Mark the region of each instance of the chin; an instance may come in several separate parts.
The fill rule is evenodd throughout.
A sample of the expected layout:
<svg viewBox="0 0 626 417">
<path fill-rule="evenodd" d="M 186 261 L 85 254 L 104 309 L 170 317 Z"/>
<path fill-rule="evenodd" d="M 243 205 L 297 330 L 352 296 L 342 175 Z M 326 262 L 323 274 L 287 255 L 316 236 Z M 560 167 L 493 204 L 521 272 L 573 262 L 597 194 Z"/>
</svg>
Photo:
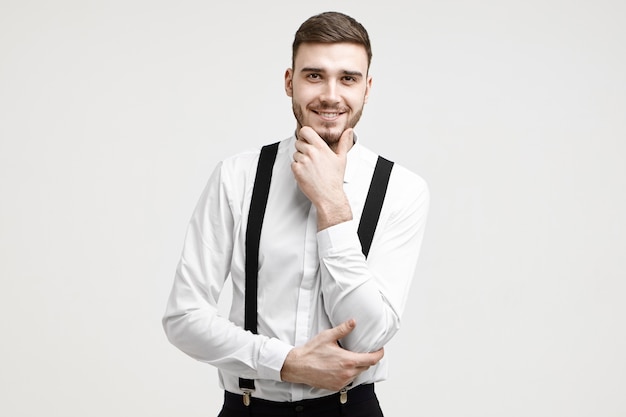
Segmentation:
<svg viewBox="0 0 626 417">
<path fill-rule="evenodd" d="M 345 130 L 321 128 L 322 129 L 315 129 L 318 134 L 326 143 L 330 145 L 338 143 L 341 136 Z"/>
</svg>

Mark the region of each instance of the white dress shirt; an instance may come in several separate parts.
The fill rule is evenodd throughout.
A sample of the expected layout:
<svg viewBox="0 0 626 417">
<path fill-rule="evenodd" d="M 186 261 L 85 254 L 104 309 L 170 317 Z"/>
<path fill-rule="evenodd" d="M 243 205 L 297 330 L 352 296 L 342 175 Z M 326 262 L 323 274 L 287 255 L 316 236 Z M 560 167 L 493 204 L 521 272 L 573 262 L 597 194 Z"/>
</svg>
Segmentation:
<svg viewBox="0 0 626 417">
<path fill-rule="evenodd" d="M 189 356 L 218 367 L 221 387 L 233 393 L 241 393 L 238 377 L 255 379 L 256 390 L 251 396 L 277 401 L 295 401 L 329 395 L 329 391 L 281 381 L 280 372 L 288 352 L 295 346 L 303 345 L 321 331 L 335 326 L 351 318 L 356 319 L 356 329 L 342 341 L 343 348 L 360 352 L 370 352 L 382 348 L 398 330 L 418 258 L 429 204 L 429 191 L 423 179 L 397 164 L 393 168 L 380 218 L 367 260 L 364 255 L 356 232 L 378 155 L 357 142 L 348 153 L 344 189 L 352 209 L 353 219 L 318 232 L 316 209 L 298 187 L 291 170 L 296 138 L 292 137 L 281 141 L 275 163 L 259 248 L 258 301 L 258 336 L 244 330 L 245 238 L 248 214 L 259 154 L 259 150 L 241 153 L 219 163 L 208 182 L 191 219 L 163 321 L 165 331 L 170 341 Z M 353 385 L 381 381 L 387 376 L 387 356 L 381 362 L 361 374 Z M 218 299 L 228 276 L 232 278 L 233 296 L 229 317 L 218 315 Z"/>
</svg>

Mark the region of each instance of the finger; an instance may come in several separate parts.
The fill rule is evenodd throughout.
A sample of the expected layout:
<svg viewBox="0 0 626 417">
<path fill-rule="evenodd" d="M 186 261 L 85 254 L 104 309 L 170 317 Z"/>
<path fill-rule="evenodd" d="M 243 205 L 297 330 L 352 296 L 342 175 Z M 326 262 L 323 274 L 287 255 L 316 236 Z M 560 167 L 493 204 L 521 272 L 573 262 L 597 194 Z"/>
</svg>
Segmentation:
<svg viewBox="0 0 626 417">
<path fill-rule="evenodd" d="M 321 138 L 314 129 L 308 126 L 305 126 L 300 129 L 298 136 L 298 138 L 307 143 L 312 144 L 316 144 L 323 140 Z"/>
<path fill-rule="evenodd" d="M 333 340 L 337 340 L 341 339 L 349 334 L 356 326 L 356 322 L 354 319 L 350 319 L 329 330 Z"/>
<path fill-rule="evenodd" d="M 295 141 L 295 147 L 298 152 L 304 153 L 306 149 L 306 148 L 311 146 L 309 143 L 304 140 L 299 140 Z"/>
<path fill-rule="evenodd" d="M 340 137 L 336 151 L 336 154 L 339 155 L 347 154 L 347 153 L 351 148 L 354 144 L 354 132 L 352 128 L 349 128 L 344 131 Z"/>
<path fill-rule="evenodd" d="M 370 353 L 373 355 L 377 362 L 381 360 L 384 356 L 384 348 L 381 348 L 380 350 L 373 352 Z"/>
<path fill-rule="evenodd" d="M 362 368 L 368 368 L 371 366 L 375 365 L 383 358 L 384 354 L 384 348 L 374 352 L 368 353 L 363 353 L 359 355 L 359 359 L 357 362 L 357 367 Z"/>
</svg>

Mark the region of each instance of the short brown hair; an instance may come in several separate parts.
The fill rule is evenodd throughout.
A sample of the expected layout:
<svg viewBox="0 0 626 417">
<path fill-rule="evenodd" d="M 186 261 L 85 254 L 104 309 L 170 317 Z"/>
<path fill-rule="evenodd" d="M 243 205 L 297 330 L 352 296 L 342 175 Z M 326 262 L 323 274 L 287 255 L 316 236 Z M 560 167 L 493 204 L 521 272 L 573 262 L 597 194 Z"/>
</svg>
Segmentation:
<svg viewBox="0 0 626 417">
<path fill-rule="evenodd" d="M 368 69 L 371 62 L 372 54 L 370 40 L 367 32 L 363 25 L 351 17 L 339 12 L 325 12 L 309 18 L 300 26 L 295 35 L 292 47 L 292 67 L 294 67 L 296 54 L 300 45 L 307 42 L 316 43 L 332 43 L 347 42 L 361 45 L 365 48 L 368 59 Z"/>
</svg>

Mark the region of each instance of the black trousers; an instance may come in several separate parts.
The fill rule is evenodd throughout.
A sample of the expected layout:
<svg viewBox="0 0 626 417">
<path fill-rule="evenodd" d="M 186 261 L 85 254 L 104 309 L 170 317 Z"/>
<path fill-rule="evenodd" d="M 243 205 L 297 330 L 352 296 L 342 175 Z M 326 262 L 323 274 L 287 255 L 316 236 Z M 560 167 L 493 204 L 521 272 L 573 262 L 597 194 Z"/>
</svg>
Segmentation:
<svg viewBox="0 0 626 417">
<path fill-rule="evenodd" d="M 384 417 L 375 393 L 373 384 L 367 384 L 350 389 L 347 394 L 347 400 L 346 404 L 341 404 L 339 394 L 335 394 L 325 397 L 294 402 L 274 402 L 252 397 L 250 406 L 244 406 L 242 395 L 225 392 L 224 405 L 218 417 L 341 417 Z"/>
</svg>

